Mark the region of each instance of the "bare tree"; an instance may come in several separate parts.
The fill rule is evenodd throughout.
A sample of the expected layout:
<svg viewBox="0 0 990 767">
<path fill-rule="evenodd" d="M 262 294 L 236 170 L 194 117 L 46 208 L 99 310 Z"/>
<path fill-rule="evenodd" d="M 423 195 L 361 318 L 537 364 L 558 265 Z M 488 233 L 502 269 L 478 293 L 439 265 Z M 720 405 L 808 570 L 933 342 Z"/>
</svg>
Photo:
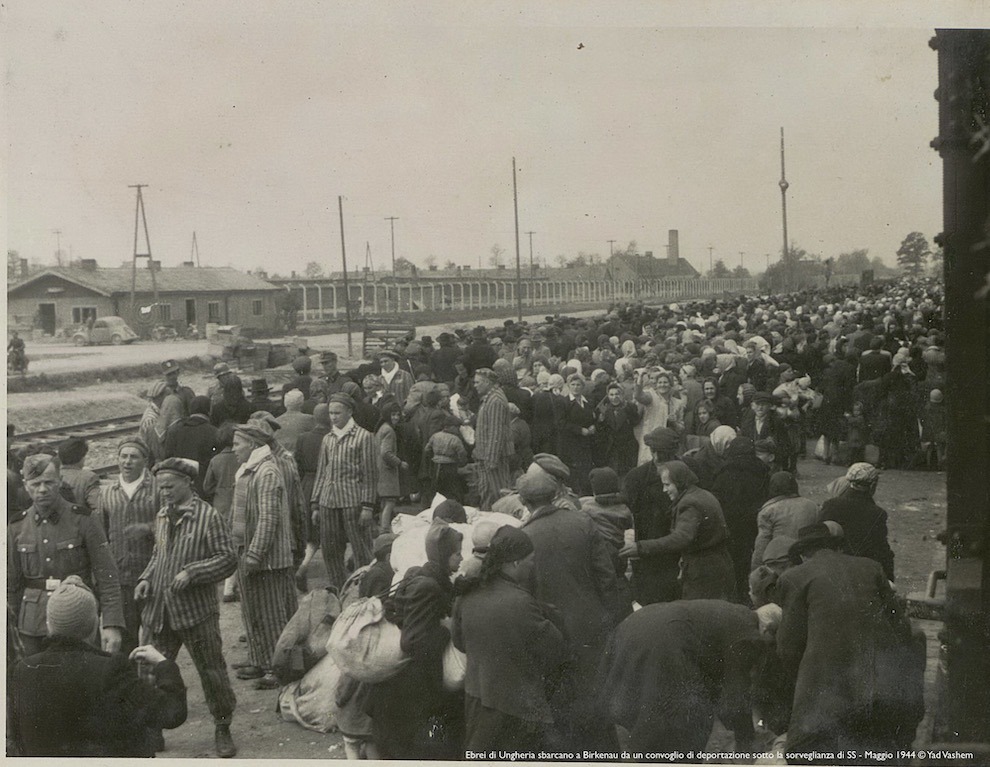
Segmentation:
<svg viewBox="0 0 990 767">
<path fill-rule="evenodd" d="M 498 268 L 501 264 L 502 255 L 504 254 L 504 249 L 500 247 L 500 245 L 496 243 L 491 247 L 489 262 L 494 268 Z"/>
</svg>

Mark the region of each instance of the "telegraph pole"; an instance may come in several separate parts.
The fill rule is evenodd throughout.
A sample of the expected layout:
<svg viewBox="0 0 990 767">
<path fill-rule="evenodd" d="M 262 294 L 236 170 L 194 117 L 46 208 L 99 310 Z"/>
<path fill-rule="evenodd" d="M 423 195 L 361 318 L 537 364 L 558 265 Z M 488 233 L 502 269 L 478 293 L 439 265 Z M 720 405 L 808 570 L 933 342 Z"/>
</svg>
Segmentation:
<svg viewBox="0 0 990 767">
<path fill-rule="evenodd" d="M 192 237 L 191 255 L 190 258 L 191 262 L 193 259 L 193 254 L 195 257 L 195 263 L 198 268 L 200 265 L 199 252 L 197 240 L 197 236 L 195 230 L 194 231 Z"/>
<path fill-rule="evenodd" d="M 610 258 L 615 255 L 614 254 L 614 243 L 617 241 L 613 239 L 607 240 L 607 241 L 610 245 Z"/>
<path fill-rule="evenodd" d="M 338 202 L 340 225 L 342 255 L 343 275 L 345 294 L 345 310 L 347 333 L 348 356 L 353 357 L 351 315 L 349 296 L 349 289 L 344 232 L 344 223 L 342 209 L 342 196 L 338 196 Z"/>
<path fill-rule="evenodd" d="M 393 280 L 395 277 L 395 263 L 394 230 L 394 221 L 399 220 L 397 217 L 392 216 L 384 218 L 390 222 L 391 236 L 391 250 L 392 272 Z"/>
<path fill-rule="evenodd" d="M 60 243 L 60 236 L 63 230 L 59 229 L 51 230 L 56 236 L 57 240 L 56 257 L 56 262 L 58 267 L 62 267 L 62 259 Z"/>
<path fill-rule="evenodd" d="M 786 208 L 786 193 L 789 185 L 786 179 L 785 170 L 784 130 L 782 126 L 780 130 L 781 140 L 781 179 L 779 183 L 782 197 L 782 216 L 783 238 L 783 259 L 786 263 L 789 254 L 788 247 L 787 219 Z"/>
<path fill-rule="evenodd" d="M 746 252 L 739 252 L 740 260 L 740 269 L 744 268 L 743 267 L 743 261 L 744 253 Z"/>
<path fill-rule="evenodd" d="M 518 196 L 517 194 L 516 165 L 514 156 L 512 160 L 513 178 L 513 186 L 515 229 L 516 269 L 516 292 L 518 316 L 518 321 L 521 322 L 523 314 L 522 308 L 521 275 L 520 245 L 519 238 Z"/>
<path fill-rule="evenodd" d="M 533 231 L 528 231 L 530 251 L 530 292 L 531 306 L 535 306 L 535 294 L 533 290 L 534 267 L 533 250 L 533 242 L 532 237 L 535 232 Z"/>
<path fill-rule="evenodd" d="M 150 243 L 150 236 L 148 230 L 142 190 L 148 184 L 136 184 L 127 186 L 136 189 L 135 225 L 134 236 L 134 247 L 132 265 L 132 286 L 130 300 L 132 316 L 134 315 L 136 286 L 137 258 L 147 258 L 152 285 L 155 305 L 152 311 L 152 320 L 154 320 L 159 311 L 157 306 L 158 300 L 157 282 L 153 262 Z M 146 253 L 138 253 L 138 237 L 139 223 L 143 225 L 146 247 Z"/>
<path fill-rule="evenodd" d="M 708 246 L 709 254 L 709 276 L 711 276 L 713 272 L 713 246 Z"/>
</svg>

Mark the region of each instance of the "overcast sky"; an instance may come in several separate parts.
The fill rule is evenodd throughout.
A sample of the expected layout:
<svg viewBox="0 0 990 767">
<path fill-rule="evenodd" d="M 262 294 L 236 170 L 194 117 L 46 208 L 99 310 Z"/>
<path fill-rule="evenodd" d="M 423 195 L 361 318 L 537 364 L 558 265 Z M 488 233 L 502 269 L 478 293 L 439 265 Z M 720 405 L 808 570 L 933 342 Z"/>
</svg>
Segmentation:
<svg viewBox="0 0 990 767">
<path fill-rule="evenodd" d="M 287 272 L 314 260 L 338 270 L 342 259 L 336 196 L 342 195 L 349 267 L 364 266 L 366 242 L 379 269 L 390 263 L 389 216 L 395 216 L 396 256 L 486 266 L 494 243 L 513 259 L 512 157 L 517 158 L 522 259 L 528 262 L 530 229 L 537 259 L 609 251 L 609 238 L 663 255 L 669 229 L 680 230 L 681 256 L 707 270 L 710 244 L 716 257 L 757 270 L 781 250 L 780 127 L 786 134 L 789 233 L 792 243 L 825 257 L 862 247 L 890 262 L 905 234 L 917 229 L 931 239 L 941 226 L 940 162 L 927 143 L 937 135 L 937 56 L 927 45 L 935 27 L 988 8 L 984 1 L 941 7 L 938 19 L 921 4 L 903 4 L 897 18 L 843 3 L 716 4 L 643 3 L 231 2 L 14 2 L 4 6 L 7 243 L 24 257 L 52 261 L 59 228 L 63 250 L 115 267 L 133 254 L 135 191 L 127 186 L 142 182 L 153 254 L 169 267 L 189 258 L 195 230 L 202 264 Z"/>
</svg>

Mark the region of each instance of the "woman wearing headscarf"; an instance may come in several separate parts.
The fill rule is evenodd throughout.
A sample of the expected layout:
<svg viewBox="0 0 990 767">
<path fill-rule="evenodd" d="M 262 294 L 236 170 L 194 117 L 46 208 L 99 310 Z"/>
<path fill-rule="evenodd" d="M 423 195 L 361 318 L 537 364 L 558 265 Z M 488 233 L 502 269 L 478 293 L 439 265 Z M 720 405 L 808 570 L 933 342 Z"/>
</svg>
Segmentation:
<svg viewBox="0 0 990 767">
<path fill-rule="evenodd" d="M 731 441 L 724 451 L 725 463 L 716 475 L 712 490 L 721 506 L 729 533 L 729 552 L 733 562 L 736 575 L 736 596 L 745 600 L 748 589 L 748 578 L 757 529 L 757 514 L 767 498 L 770 469 L 756 455 L 752 440 L 746 437 L 739 436 Z"/>
<path fill-rule="evenodd" d="M 371 716 L 373 737 L 381 759 L 454 760 L 463 758 L 463 701 L 461 695 L 447 692 L 443 685 L 443 655 L 450 640 L 450 632 L 441 622 L 450 615 L 454 596 L 451 574 L 460 567 L 462 535 L 442 520 L 434 520 L 426 536 L 427 563 L 421 567 L 410 568 L 387 608 L 388 617 L 401 629 L 401 649 L 411 659 L 396 676 L 374 685 L 370 691 L 365 711 Z"/>
<path fill-rule="evenodd" d="M 594 454 L 596 426 L 596 412 L 594 406 L 584 395 L 586 385 L 583 375 L 574 372 L 567 380 L 568 394 L 562 406 L 559 428 L 560 439 L 558 455 L 569 469 L 573 484 L 573 489 L 580 495 L 590 494 L 590 472 L 594 465 Z"/>
<path fill-rule="evenodd" d="M 218 427 L 227 422 L 238 424 L 246 423 L 254 409 L 245 396 L 241 379 L 235 375 L 224 376 L 221 382 L 219 402 L 211 403 L 210 422 L 213 426 Z"/>
<path fill-rule="evenodd" d="M 716 355 L 718 376 L 718 388 L 727 398 L 735 397 L 740 386 L 747 382 L 746 375 L 740 368 L 740 361 L 745 360 L 732 353 L 725 353 Z"/>
<path fill-rule="evenodd" d="M 493 750 L 538 751 L 546 746 L 546 730 L 554 721 L 546 694 L 546 680 L 563 657 L 563 634 L 551 619 L 549 609 L 532 595 L 529 588 L 534 565 L 534 547 L 528 535 L 520 529 L 507 525 L 499 528 L 492 537 L 482 564 L 479 585 L 454 602 L 452 621 L 452 641 L 467 657 L 465 685 L 466 750 L 482 752 Z"/>
<path fill-rule="evenodd" d="M 920 446 L 918 393 L 921 389 L 918 378 L 910 365 L 910 354 L 903 347 L 894 357 L 892 370 L 880 379 L 877 394 L 880 406 L 877 428 L 880 451 L 880 465 L 886 468 L 909 468 L 910 463 L 917 453 Z"/>
<path fill-rule="evenodd" d="M 602 694 L 610 721 L 627 732 L 620 740 L 623 751 L 680 751 L 689 762 L 696 759 L 688 754 L 705 750 L 716 717 L 734 733 L 736 750 L 751 751 L 754 734 L 752 714 L 752 674 L 773 647 L 761 634 L 759 614 L 741 605 L 718 600 L 683 600 L 674 602 L 649 605 L 627 617 L 616 630 L 604 657 Z"/>
<path fill-rule="evenodd" d="M 880 564 L 888 580 L 894 582 L 894 556 L 888 541 L 887 512 L 875 503 L 874 496 L 881 473 L 873 466 L 864 462 L 851 465 L 844 476 L 849 486 L 837 496 L 830 498 L 823 503 L 821 511 L 821 520 L 838 522 L 844 532 L 846 548 L 849 554 L 872 559 Z"/>
<path fill-rule="evenodd" d="M 663 537 L 626 544 L 619 553 L 622 558 L 671 554 L 680 554 L 681 599 L 731 599 L 734 592 L 733 564 L 726 547 L 727 529 L 718 500 L 709 492 L 697 486 L 698 477 L 681 461 L 669 461 L 660 467 L 663 489 L 673 504 L 671 532 Z"/>
<path fill-rule="evenodd" d="M 714 429 L 710 436 L 709 441 L 700 448 L 689 453 L 684 456 L 684 461 L 698 478 L 698 485 L 704 489 L 711 491 L 717 474 L 724 465 L 725 461 L 724 455 L 727 447 L 735 439 L 737 435 L 734 429 L 725 425 L 721 425 Z"/>
<path fill-rule="evenodd" d="M 821 521 L 821 511 L 816 503 L 809 499 L 800 497 L 796 479 L 790 472 L 782 471 L 773 474 L 770 478 L 768 488 L 769 499 L 758 512 L 757 521 L 758 530 L 750 565 L 751 569 L 757 568 L 762 562 L 763 555 L 769 543 L 779 537 L 797 538 L 798 532 L 801 528 Z"/>
<path fill-rule="evenodd" d="M 390 530 L 396 502 L 401 495 L 400 473 L 409 471 L 409 465 L 399 456 L 395 424 L 401 417 L 401 409 L 397 402 L 390 402 L 382 410 L 377 428 L 374 433 L 377 462 L 377 493 L 381 508 L 380 526 L 386 533 Z"/>
</svg>

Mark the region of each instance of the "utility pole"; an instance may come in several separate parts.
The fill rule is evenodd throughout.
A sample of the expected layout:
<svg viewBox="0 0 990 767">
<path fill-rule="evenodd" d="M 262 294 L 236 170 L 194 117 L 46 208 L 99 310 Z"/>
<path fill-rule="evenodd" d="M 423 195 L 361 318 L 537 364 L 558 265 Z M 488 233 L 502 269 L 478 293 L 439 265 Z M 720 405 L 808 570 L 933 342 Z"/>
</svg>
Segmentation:
<svg viewBox="0 0 990 767">
<path fill-rule="evenodd" d="M 157 282 L 153 261 L 143 199 L 142 190 L 148 184 L 136 184 L 127 186 L 136 189 L 135 224 L 134 237 L 134 247 L 132 265 L 132 284 L 130 300 L 132 317 L 136 317 L 135 313 L 135 303 L 137 264 L 137 258 L 147 258 L 150 275 L 153 289 L 154 303 L 151 320 L 155 320 L 159 312 Z M 143 226 L 146 246 L 145 253 L 138 253 L 138 237 L 139 223 Z"/>
<path fill-rule="evenodd" d="M 533 245 L 532 237 L 535 232 L 533 231 L 528 231 L 530 251 L 530 299 L 531 306 L 535 306 L 535 294 L 533 290 L 534 268 Z"/>
<path fill-rule="evenodd" d="M 782 256 L 785 263 L 789 261 L 789 252 L 787 226 L 786 201 L 786 193 L 789 185 L 786 179 L 785 170 L 784 130 L 782 126 L 780 130 L 781 140 L 781 179 L 779 183 L 782 197 L 782 213 L 783 245 Z"/>
<path fill-rule="evenodd" d="M 342 196 L 338 196 L 338 203 L 340 223 L 341 245 L 342 253 L 343 276 L 345 295 L 345 310 L 347 333 L 348 356 L 353 358 L 352 335 L 351 316 L 349 296 L 349 289 L 344 230 L 344 223 L 342 209 Z"/>
<path fill-rule="evenodd" d="M 770 255 L 768 252 L 766 255 L 765 253 L 766 261 L 766 269 L 768 272 L 770 265 Z"/>
<path fill-rule="evenodd" d="M 515 229 L 516 267 L 516 292 L 518 316 L 518 321 L 521 322 L 523 314 L 522 307 L 522 292 L 520 248 L 519 233 L 518 201 L 516 175 L 516 164 L 514 156 L 512 160 L 513 176 L 513 186 Z"/>
<path fill-rule="evenodd" d="M 51 231 L 56 235 L 57 241 L 56 254 L 56 263 L 58 267 L 62 267 L 62 259 L 60 241 L 61 229 L 56 229 Z"/>
<path fill-rule="evenodd" d="M 201 266 L 200 265 L 199 252 L 197 240 L 197 236 L 195 230 L 194 231 L 192 237 L 192 243 L 191 250 L 190 261 L 194 260 L 197 267 Z M 192 258 L 195 256 L 195 259 Z"/>
<path fill-rule="evenodd" d="M 713 246 L 708 246 L 709 254 L 709 276 L 711 276 L 713 269 Z"/>
<path fill-rule="evenodd" d="M 743 266 L 743 262 L 744 252 L 739 252 L 740 260 L 740 267 L 742 270 Z"/>
<path fill-rule="evenodd" d="M 392 272 L 393 280 L 395 277 L 395 251 L 394 228 L 394 222 L 399 219 L 393 216 L 384 218 L 390 222 L 391 236 L 391 250 Z"/>
<path fill-rule="evenodd" d="M 614 243 L 617 241 L 613 239 L 607 240 L 607 241 L 610 245 L 610 258 L 615 255 L 614 254 Z"/>
</svg>

